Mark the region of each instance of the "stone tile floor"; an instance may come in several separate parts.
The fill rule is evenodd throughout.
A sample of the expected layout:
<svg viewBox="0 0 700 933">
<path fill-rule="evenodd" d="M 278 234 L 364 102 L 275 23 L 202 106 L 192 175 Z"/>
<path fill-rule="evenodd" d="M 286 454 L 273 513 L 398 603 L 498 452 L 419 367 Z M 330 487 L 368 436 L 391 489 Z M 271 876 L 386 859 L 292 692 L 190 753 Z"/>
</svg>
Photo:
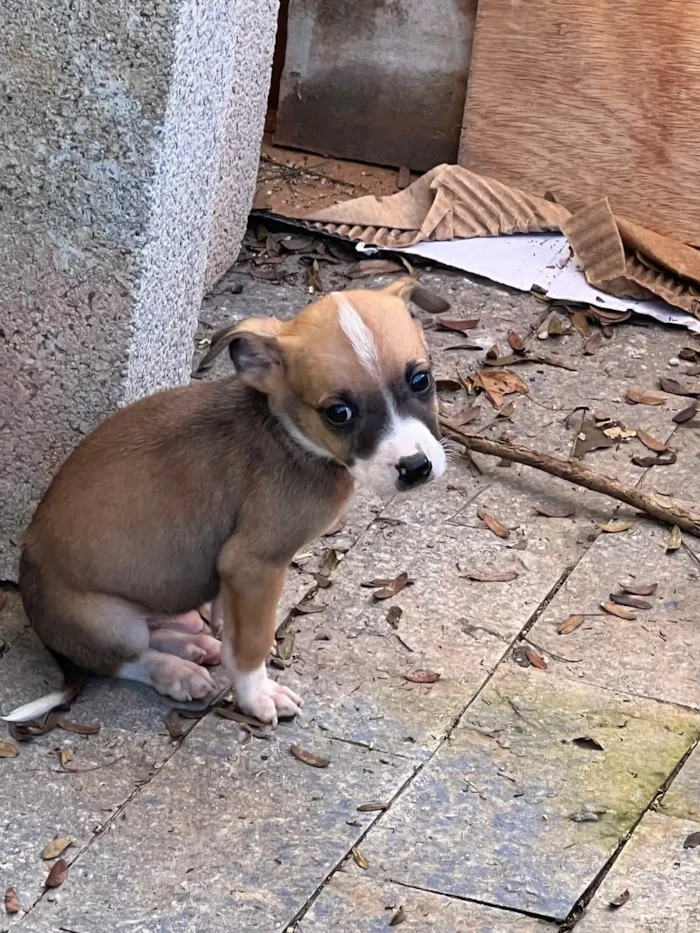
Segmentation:
<svg viewBox="0 0 700 933">
<path fill-rule="evenodd" d="M 247 737 L 235 723 L 212 714 L 186 722 L 188 734 L 172 740 L 164 726 L 170 703 L 137 685 L 94 681 L 74 705 L 71 719 L 102 725 L 98 734 L 86 736 L 57 730 L 18 747 L 18 757 L 0 759 L 0 888 L 16 887 L 22 910 L 15 917 L 0 913 L 0 928 L 26 933 L 284 933 L 375 933 L 392 928 L 440 933 L 695 933 L 700 927 L 700 850 L 687 843 L 700 828 L 700 624 L 699 543 L 689 537 L 678 551 L 666 553 L 667 530 L 606 499 L 518 465 L 508 469 L 477 455 L 472 462 L 456 456 L 444 483 L 387 503 L 359 497 L 344 531 L 309 547 L 291 569 L 279 620 L 294 637 L 292 658 L 279 677 L 305 695 L 304 716 L 265 739 Z M 531 363 L 518 369 L 530 392 L 516 400 L 512 421 L 498 421 L 485 398 L 477 429 L 566 456 L 575 434 L 565 417 L 583 404 L 668 440 L 679 455 L 676 465 L 642 470 L 629 457 L 648 453 L 636 439 L 586 456 L 586 464 L 633 484 L 698 501 L 700 438 L 696 425 L 676 426 L 670 417 L 688 401 L 670 395 L 660 407 L 628 405 L 623 396 L 629 386 L 654 388 L 657 376 L 678 373 L 674 360 L 688 335 L 641 321 L 619 325 L 595 356 L 585 356 L 577 333 L 540 343 L 535 335 L 549 309 L 537 299 L 442 271 L 423 271 L 423 282 L 453 301 L 450 317 L 480 317 L 469 338 L 487 348 L 512 330 L 574 363 L 576 372 Z M 249 313 L 290 315 L 309 299 L 297 259 L 290 257 L 291 272 L 282 286 L 250 278 L 248 265 L 237 265 L 204 304 L 199 338 Z M 57 674 L 22 617 L 17 594 L 10 590 L 0 618 L 0 710 L 5 711 L 57 682 Z M 604 613 L 599 604 L 622 583 L 659 583 L 649 608 L 626 620 Z M 463 340 L 429 326 L 427 332 L 439 374 L 474 371 L 481 353 L 448 349 Z M 56 890 L 43 889 L 50 863 L 40 851 L 55 836 L 70 836 L 68 879 Z M 312 575 L 332 548 L 340 559 L 328 587 L 312 596 L 323 611 L 299 615 L 294 607 L 317 587 Z M 361 582 L 406 571 L 414 583 L 392 599 L 378 603 Z M 326 769 L 313 768 L 290 755 L 292 742 L 331 761 Z M 485 508 L 512 529 L 507 539 L 496 538 L 476 515 Z M 322 267 L 325 288 L 346 287 L 345 265 Z M 518 573 L 512 582 L 477 582 L 465 576 L 471 571 Z M 597 526 L 615 516 L 633 523 L 628 531 L 608 535 Z M 523 648 L 535 646 L 547 668 L 523 667 Z M 568 636 L 556 632 L 565 617 L 579 614 L 585 621 Z M 572 511 L 567 518 L 546 518 L 533 508 L 544 505 Z M 426 685 L 408 679 L 419 669 L 441 674 Z M 447 395 L 442 403 L 453 412 L 465 403 Z M 211 376 L 227 371 L 221 358 Z"/>
</svg>

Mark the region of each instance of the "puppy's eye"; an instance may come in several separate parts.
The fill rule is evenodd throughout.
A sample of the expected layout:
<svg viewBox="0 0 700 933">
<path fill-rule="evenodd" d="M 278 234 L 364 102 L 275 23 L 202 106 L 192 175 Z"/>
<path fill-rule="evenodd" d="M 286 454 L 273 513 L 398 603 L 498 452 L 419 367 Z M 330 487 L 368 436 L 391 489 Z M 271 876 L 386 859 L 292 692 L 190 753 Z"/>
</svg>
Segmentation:
<svg viewBox="0 0 700 933">
<path fill-rule="evenodd" d="M 327 407 L 323 410 L 323 414 L 326 420 L 333 426 L 343 426 L 348 424 L 354 418 L 354 412 L 347 404 L 341 403 L 337 403 Z"/>
<path fill-rule="evenodd" d="M 417 394 L 426 393 L 432 386 L 432 376 L 430 372 L 424 371 L 419 371 L 409 375 L 409 385 L 412 391 Z"/>
</svg>

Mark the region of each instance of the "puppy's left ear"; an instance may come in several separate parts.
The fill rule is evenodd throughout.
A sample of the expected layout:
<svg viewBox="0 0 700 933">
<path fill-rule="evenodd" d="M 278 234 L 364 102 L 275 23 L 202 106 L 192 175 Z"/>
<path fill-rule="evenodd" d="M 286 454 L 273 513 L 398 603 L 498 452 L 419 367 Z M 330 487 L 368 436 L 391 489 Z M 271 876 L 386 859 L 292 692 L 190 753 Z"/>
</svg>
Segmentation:
<svg viewBox="0 0 700 933">
<path fill-rule="evenodd" d="M 251 333 L 261 336 L 277 336 L 283 328 L 283 322 L 275 318 L 250 318 L 229 327 L 221 329 L 212 336 L 208 351 L 199 363 L 195 371 L 195 375 L 209 369 L 215 360 L 225 348 L 230 347 L 235 338 L 240 334 Z"/>
<path fill-rule="evenodd" d="M 244 383 L 268 395 L 278 389 L 283 378 L 284 364 L 281 346 L 276 337 L 244 329 L 234 334 L 229 346 L 229 353 L 236 372 Z"/>
<path fill-rule="evenodd" d="M 399 297 L 406 301 L 410 300 L 413 293 L 419 284 L 417 280 L 409 277 L 403 277 L 387 285 L 383 290 L 387 294 Z"/>
<path fill-rule="evenodd" d="M 433 314 L 442 314 L 451 307 L 450 302 L 423 286 L 415 279 L 408 277 L 403 277 L 389 285 L 384 291 L 389 294 L 399 297 L 406 301 L 410 301 L 423 311 Z"/>
</svg>

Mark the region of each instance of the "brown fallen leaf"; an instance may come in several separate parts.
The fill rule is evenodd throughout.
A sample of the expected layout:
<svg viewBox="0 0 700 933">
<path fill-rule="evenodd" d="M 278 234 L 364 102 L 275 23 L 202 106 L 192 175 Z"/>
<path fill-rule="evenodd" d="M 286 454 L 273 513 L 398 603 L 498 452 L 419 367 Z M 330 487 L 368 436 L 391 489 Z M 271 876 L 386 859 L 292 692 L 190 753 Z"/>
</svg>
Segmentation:
<svg viewBox="0 0 700 933">
<path fill-rule="evenodd" d="M 546 670 L 548 667 L 547 663 L 542 653 L 537 649 L 530 645 L 524 645 L 524 654 L 531 666 L 541 670 Z"/>
<path fill-rule="evenodd" d="M 21 909 L 16 888 L 10 887 L 6 889 L 4 901 L 5 910 L 7 914 L 14 914 L 19 913 Z"/>
<path fill-rule="evenodd" d="M 550 316 L 547 324 L 547 328 L 546 332 L 548 336 L 561 336 L 567 334 L 570 330 L 570 323 L 554 312 Z"/>
<path fill-rule="evenodd" d="M 8 759 L 17 757 L 19 753 L 17 747 L 11 742 L 2 740 L 4 741 L 0 741 L 0 758 Z"/>
<path fill-rule="evenodd" d="M 417 285 L 413 290 L 410 297 L 411 302 L 427 313 L 434 314 L 442 314 L 448 311 L 452 305 L 444 298 L 421 285 Z"/>
<path fill-rule="evenodd" d="M 510 582 L 516 579 L 519 575 L 517 571 L 511 570 L 512 571 L 492 572 L 485 572 L 473 571 L 459 576 L 477 582 Z"/>
<path fill-rule="evenodd" d="M 630 897 L 630 891 L 627 888 L 613 899 L 609 903 L 609 907 L 612 909 L 617 909 L 625 905 L 629 901 Z"/>
<path fill-rule="evenodd" d="M 59 762 L 61 767 L 64 767 L 73 760 L 73 751 L 69 748 L 59 748 L 58 751 Z"/>
<path fill-rule="evenodd" d="M 588 418 L 585 418 L 576 437 L 573 453 L 574 458 L 579 459 L 594 450 L 607 448 L 615 446 L 615 439 L 608 437 L 605 433 L 595 422 Z"/>
<path fill-rule="evenodd" d="M 637 585 L 625 584 L 620 584 L 622 590 L 627 593 L 636 596 L 650 596 L 655 594 L 659 584 L 657 583 L 650 584 L 641 584 Z"/>
<path fill-rule="evenodd" d="M 458 391 L 464 388 L 463 387 L 462 383 L 455 379 L 445 377 L 436 379 L 435 384 L 437 392 L 444 391 Z"/>
<path fill-rule="evenodd" d="M 407 918 L 406 912 L 401 905 L 396 912 L 392 917 L 389 924 L 390 927 L 396 926 L 404 922 Z"/>
<path fill-rule="evenodd" d="M 323 284 L 320 273 L 320 267 L 317 259 L 314 259 L 311 266 L 306 269 L 305 276 L 305 282 L 306 286 L 314 291 L 319 293 L 323 291 Z"/>
<path fill-rule="evenodd" d="M 585 617 L 582 615 L 570 615 L 558 626 L 557 631 L 559 635 L 568 635 L 577 629 L 585 621 Z"/>
<path fill-rule="evenodd" d="M 80 723 L 69 720 L 63 717 L 59 717 L 57 721 L 57 726 L 61 729 L 68 732 L 81 735 L 91 735 L 98 734 L 101 729 L 101 724 L 96 724 Z"/>
<path fill-rule="evenodd" d="M 600 604 L 602 609 L 606 612 L 619 618 L 626 620 L 635 620 L 637 617 L 634 612 L 620 605 L 606 601 L 602 601 Z"/>
<path fill-rule="evenodd" d="M 641 404 L 655 406 L 663 405 L 665 401 L 664 397 L 658 395 L 644 389 L 631 388 L 626 390 L 625 395 L 627 401 L 633 404 Z"/>
<path fill-rule="evenodd" d="M 586 312 L 578 311 L 571 315 L 571 323 L 574 328 L 582 337 L 587 338 L 591 335 L 591 329 Z"/>
<path fill-rule="evenodd" d="M 303 600 L 294 607 L 296 611 L 302 614 L 313 614 L 323 612 L 327 608 L 326 604 L 316 602 L 311 599 L 307 600 Z"/>
<path fill-rule="evenodd" d="M 65 850 L 72 844 L 72 839 L 68 835 L 55 838 L 45 845 L 41 853 L 41 858 L 45 860 L 51 860 L 62 855 Z"/>
<path fill-rule="evenodd" d="M 290 748 L 291 754 L 300 761 L 310 766 L 317 768 L 326 768 L 330 763 L 330 759 L 316 754 L 303 748 L 296 744 L 292 744 Z"/>
<path fill-rule="evenodd" d="M 401 263 L 390 260 L 378 259 L 365 259 L 359 261 L 346 272 L 347 276 L 352 279 L 381 274 L 390 274 L 398 272 L 406 272 L 405 267 Z"/>
<path fill-rule="evenodd" d="M 295 640 L 295 632 L 287 631 L 277 643 L 276 646 L 277 655 L 281 660 L 288 661 L 292 658 Z"/>
<path fill-rule="evenodd" d="M 387 621 L 389 625 L 393 628 L 397 628 L 402 615 L 403 611 L 401 607 L 396 605 L 392 605 L 389 609 L 387 613 Z"/>
<path fill-rule="evenodd" d="M 568 506 L 558 506 L 546 504 L 537 504 L 533 506 L 535 512 L 542 516 L 550 518 L 564 518 L 572 516 L 574 513 L 574 509 Z"/>
<path fill-rule="evenodd" d="M 449 332 L 462 334 L 477 327 L 479 323 L 479 319 L 450 319 L 440 318 L 436 324 L 436 330 L 439 331 Z"/>
<path fill-rule="evenodd" d="M 416 670 L 403 675 L 406 680 L 413 683 L 424 684 L 432 684 L 438 681 L 441 675 L 437 672 L 425 670 Z"/>
<path fill-rule="evenodd" d="M 697 415 L 698 411 L 696 403 L 693 404 L 684 409 L 673 416 L 672 420 L 677 424 L 685 423 L 693 419 Z"/>
<path fill-rule="evenodd" d="M 186 731 L 185 729 L 178 709 L 173 708 L 168 713 L 165 720 L 166 728 L 171 739 L 176 740 L 183 737 Z"/>
<path fill-rule="evenodd" d="M 647 610 L 652 609 L 652 604 L 644 600 L 626 593 L 619 593 L 617 594 L 611 593 L 609 598 L 611 602 L 634 609 Z"/>
<path fill-rule="evenodd" d="M 584 355 L 593 355 L 601 348 L 604 338 L 602 331 L 597 331 L 590 335 L 585 341 L 583 348 Z"/>
<path fill-rule="evenodd" d="M 666 377 L 659 377 L 659 384 L 660 388 L 667 393 L 679 396 L 688 396 L 692 397 L 700 394 L 700 387 L 696 385 L 692 386 L 675 379 Z"/>
<path fill-rule="evenodd" d="M 68 873 L 68 864 L 63 858 L 59 858 L 52 867 L 45 881 L 45 888 L 56 888 L 61 886 L 66 880 Z"/>
<path fill-rule="evenodd" d="M 510 534 L 510 529 L 508 528 L 491 514 L 482 508 L 477 508 L 477 515 L 480 520 L 484 522 L 491 532 L 502 539 L 508 538 Z"/>
<path fill-rule="evenodd" d="M 649 449 L 656 453 L 662 453 L 668 451 L 668 445 L 665 443 L 657 439 L 647 432 L 640 429 L 638 429 L 636 434 L 641 443 Z"/>
<path fill-rule="evenodd" d="M 572 740 L 573 744 L 581 748 L 598 751 L 604 751 L 604 745 L 597 739 L 590 736 L 580 736 Z"/>
<path fill-rule="evenodd" d="M 315 237 L 303 234 L 286 234 L 278 241 L 279 245 L 289 252 L 305 252 L 311 249 L 315 243 Z"/>
<path fill-rule="evenodd" d="M 391 580 L 380 588 L 375 590 L 372 595 L 375 600 L 382 600 L 394 597 L 404 589 L 409 582 L 409 578 L 408 573 L 404 571 Z"/>
<path fill-rule="evenodd" d="M 7 599 L 7 595 L 6 591 L 2 590 L 0 590 L 0 610 L 1 612 L 4 608 L 6 604 Z"/>
<path fill-rule="evenodd" d="M 529 388 L 519 376 L 509 370 L 494 369 L 480 371 L 474 378 L 473 386 L 482 388 L 495 408 L 500 408 L 503 404 L 505 395 L 512 394 L 529 394 Z"/>
<path fill-rule="evenodd" d="M 525 351 L 526 347 L 525 343 L 520 335 L 517 332 L 510 330 L 507 335 L 507 341 L 512 350 L 517 353 L 522 353 Z"/>
<path fill-rule="evenodd" d="M 697 362 L 700 360 L 700 349 L 688 346 L 683 348 L 678 352 L 678 357 L 684 361 Z"/>
<path fill-rule="evenodd" d="M 610 522 L 598 524 L 599 529 L 605 533 L 615 534 L 616 533 L 621 533 L 630 530 L 634 524 L 633 522 L 622 522 L 610 521 Z"/>
<path fill-rule="evenodd" d="M 635 465 L 644 468 L 650 468 L 656 466 L 671 465 L 675 463 L 677 459 L 677 454 L 671 450 L 664 454 L 659 454 L 655 457 L 643 457 L 635 456 L 631 458 L 631 462 Z"/>
<path fill-rule="evenodd" d="M 357 846 L 351 848 L 353 858 L 356 863 L 361 869 L 366 870 L 369 868 L 369 862 Z"/>
<path fill-rule="evenodd" d="M 358 812 L 368 812 L 383 811 L 388 808 L 388 804 L 383 802 L 374 801 L 364 804 L 357 807 Z"/>
<path fill-rule="evenodd" d="M 674 525 L 671 531 L 666 547 L 667 552 L 678 550 L 681 546 L 682 542 L 682 534 L 680 528 L 676 525 Z"/>
<path fill-rule="evenodd" d="M 692 849 L 696 848 L 700 846 L 700 832 L 695 831 L 687 836 L 684 842 L 684 849 Z"/>
</svg>

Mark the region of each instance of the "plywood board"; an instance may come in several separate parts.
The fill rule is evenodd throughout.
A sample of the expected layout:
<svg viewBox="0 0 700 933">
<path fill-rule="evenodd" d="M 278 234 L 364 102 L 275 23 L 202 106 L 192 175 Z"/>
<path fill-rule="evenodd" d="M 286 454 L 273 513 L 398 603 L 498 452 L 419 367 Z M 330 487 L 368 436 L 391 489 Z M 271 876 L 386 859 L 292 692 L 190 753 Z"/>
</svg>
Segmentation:
<svg viewBox="0 0 700 933">
<path fill-rule="evenodd" d="M 572 211 L 607 195 L 616 214 L 694 244 L 700 244 L 700 3 L 677 0 L 650 3 L 631 0 L 480 0 L 459 162 L 467 168 L 542 196 L 547 190 Z"/>
<path fill-rule="evenodd" d="M 290 0 L 286 57 L 280 92 L 275 143 L 341 158 L 424 171 L 444 162 L 455 163 L 459 144 L 477 0 Z"/>
</svg>

